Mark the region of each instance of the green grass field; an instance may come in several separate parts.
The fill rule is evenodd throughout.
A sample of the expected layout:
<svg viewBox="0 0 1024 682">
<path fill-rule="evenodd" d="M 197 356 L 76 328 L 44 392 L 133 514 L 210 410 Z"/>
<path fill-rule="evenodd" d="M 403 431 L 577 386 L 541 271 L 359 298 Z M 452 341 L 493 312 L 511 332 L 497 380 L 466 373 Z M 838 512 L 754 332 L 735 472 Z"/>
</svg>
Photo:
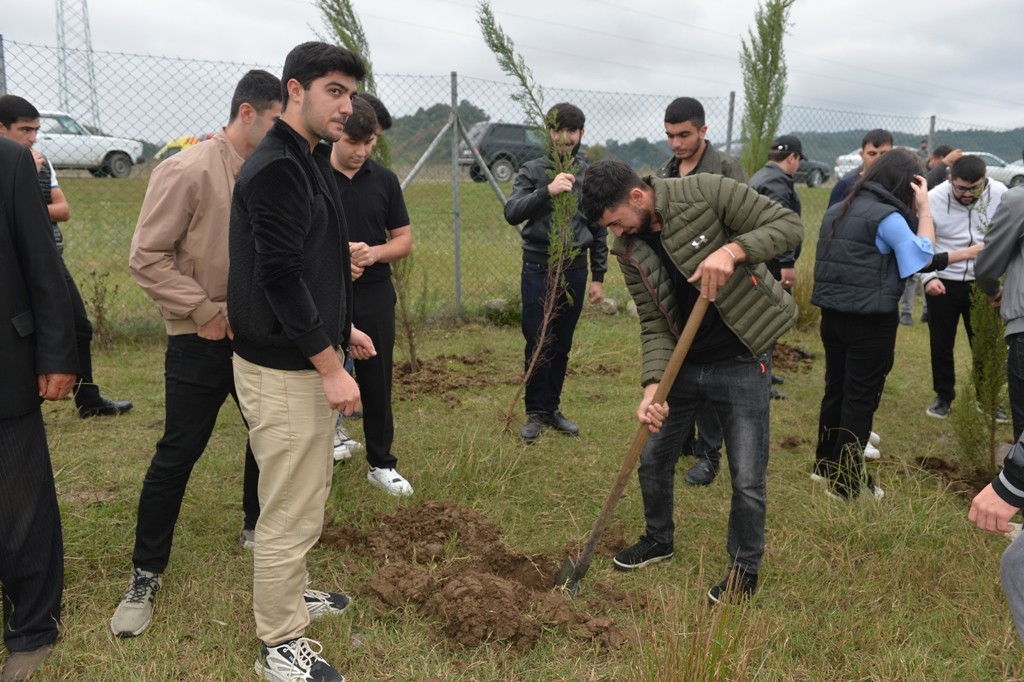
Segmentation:
<svg viewBox="0 0 1024 682">
<path fill-rule="evenodd" d="M 460 646 L 442 634 L 438 621 L 413 607 L 379 607 L 368 584 L 381 565 L 328 546 L 316 547 L 309 560 L 316 588 L 339 587 L 356 598 L 345 617 L 312 625 L 308 633 L 349 680 L 543 681 L 550 680 L 824 680 L 919 681 L 1006 680 L 1022 673 L 1021 648 L 998 583 L 998 564 L 1006 539 L 978 532 L 966 519 L 968 501 L 913 464 L 920 455 L 960 458 L 950 423 L 925 417 L 931 398 L 927 330 L 922 324 L 899 328 L 896 362 L 874 424 L 882 439 L 876 477 L 886 492 L 884 500 L 837 503 L 809 480 L 823 368 L 815 325 L 808 323 L 782 340 L 817 355 L 809 367 L 785 372 L 787 400 L 772 403 L 767 549 L 759 594 L 748 606 L 708 613 L 703 593 L 722 577 L 729 485 L 724 475 L 707 489 L 691 489 L 680 482 L 689 460 L 681 460 L 676 497 L 676 557 L 631 575 L 613 572 L 607 553 L 598 553 L 574 609 L 603 608 L 619 628 L 636 633 L 636 643 L 614 648 L 583 642 L 559 628 L 545 629 L 537 646 L 523 653 L 500 641 L 473 647 Z M 108 621 L 128 581 L 139 487 L 163 425 L 162 338 L 127 334 L 95 358 L 97 380 L 109 397 L 132 398 L 137 407 L 123 418 L 79 420 L 69 402 L 44 406 L 64 523 L 66 555 L 65 631 L 39 680 L 255 680 L 251 667 L 258 648 L 251 611 L 251 556 L 238 545 L 244 431 L 234 405 L 225 404 L 215 436 L 193 474 L 153 623 L 141 637 L 123 641 L 110 635 Z M 369 530 L 380 516 L 432 500 L 470 506 L 498 525 L 507 544 L 517 552 L 561 555 L 566 544 L 584 542 L 636 429 L 634 410 L 640 397 L 638 323 L 623 315 L 608 317 L 588 308 L 579 324 L 562 408 L 584 431 L 577 440 L 548 433 L 530 448 L 502 431 L 502 412 L 508 407 L 523 361 L 519 330 L 476 324 L 427 326 L 419 337 L 419 354 L 471 377 L 456 391 L 396 389 L 396 455 L 417 493 L 410 499 L 392 499 L 365 482 L 365 462 L 337 465 L 328 512 L 335 522 Z M 109 181 L 66 181 L 75 217 L 67 256 L 83 290 L 88 289 L 72 255 L 96 257 L 117 279 L 119 297 L 147 303 L 126 276 L 127 249 L 139 201 L 108 197 Z M 516 239 L 493 206 L 462 221 L 475 246 L 463 263 L 512 293 L 517 287 Z M 450 202 L 439 189 L 425 184 L 409 191 L 418 255 L 434 254 L 429 277 L 443 279 L 451 233 Z M 616 510 L 609 532 L 630 542 L 642 532 L 642 505 L 634 477 Z M 829 190 L 802 190 L 810 246 Z M 799 262 L 801 289 L 810 290 L 813 245 Z M 613 264 L 608 293 L 624 301 L 621 277 Z M 963 334 L 958 360 L 962 383 L 967 367 Z M 487 187 L 466 185 L 463 194 L 486 197 Z M 101 225 L 110 227 L 102 246 L 91 241 Z M 143 311 L 131 323 L 146 329 Z"/>
</svg>

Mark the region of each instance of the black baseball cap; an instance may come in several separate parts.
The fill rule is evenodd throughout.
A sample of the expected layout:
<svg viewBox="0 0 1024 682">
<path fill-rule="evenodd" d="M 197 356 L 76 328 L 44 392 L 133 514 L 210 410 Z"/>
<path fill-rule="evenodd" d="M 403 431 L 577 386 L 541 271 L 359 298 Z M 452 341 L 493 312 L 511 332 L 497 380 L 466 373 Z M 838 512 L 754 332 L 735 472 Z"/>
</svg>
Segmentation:
<svg viewBox="0 0 1024 682">
<path fill-rule="evenodd" d="M 801 141 L 796 136 L 788 135 L 784 135 L 775 139 L 772 143 L 770 151 L 781 151 L 791 153 L 797 153 L 802 161 L 806 158 L 802 151 Z"/>
</svg>

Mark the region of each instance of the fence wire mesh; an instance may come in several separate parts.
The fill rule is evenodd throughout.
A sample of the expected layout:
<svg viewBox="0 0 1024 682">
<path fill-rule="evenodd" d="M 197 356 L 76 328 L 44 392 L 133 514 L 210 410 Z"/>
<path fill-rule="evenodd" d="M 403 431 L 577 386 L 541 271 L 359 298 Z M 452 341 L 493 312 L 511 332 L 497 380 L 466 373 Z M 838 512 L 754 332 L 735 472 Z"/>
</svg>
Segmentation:
<svg viewBox="0 0 1024 682">
<path fill-rule="evenodd" d="M 21 95 L 45 113 L 37 147 L 54 163 L 73 218 L 62 226 L 66 240 L 65 258 L 93 312 L 112 333 L 162 330 L 154 305 L 131 280 L 127 265 L 130 242 L 151 169 L 165 158 L 212 135 L 228 120 L 230 97 L 239 78 L 252 67 L 280 73 L 280 65 L 232 63 L 103 52 L 80 53 L 0 39 L 0 92 Z M 391 111 L 396 125 L 386 134 L 394 171 L 404 180 L 419 161 L 423 164 L 405 190 L 416 244 L 410 278 L 427 314 L 474 314 L 488 299 L 517 297 L 521 254 L 519 233 L 503 219 L 501 199 L 469 157 L 460 165 L 449 127 L 429 157 L 423 154 L 451 119 L 453 100 L 465 130 L 480 122 L 527 123 L 510 83 L 463 77 L 378 74 L 377 93 Z M 896 143 L 916 150 L 941 144 L 989 152 L 1009 161 L 1019 159 L 1020 142 L 1007 131 L 940 119 L 828 110 L 786 105 L 779 131 L 799 135 L 806 155 L 823 164 L 823 187 L 801 187 L 805 226 L 815 229 L 825 209 L 838 157 L 858 151 L 863 133 L 876 127 L 893 131 Z M 654 169 L 670 156 L 662 128 L 664 109 L 671 98 L 660 95 L 556 89 L 542 91 L 547 106 L 563 100 L 577 104 L 587 115 L 584 144 L 591 160 L 619 157 L 644 172 Z M 743 102 L 728 93 L 698 97 L 706 108 L 707 141 L 739 155 L 738 131 Z M 90 63 L 96 98 L 62 96 L 60 63 Z M 610 295 L 623 301 L 627 296 L 613 265 L 606 286 Z M 503 180 L 497 187 L 507 196 L 512 182 Z M 97 141 L 99 134 L 119 139 Z"/>
</svg>

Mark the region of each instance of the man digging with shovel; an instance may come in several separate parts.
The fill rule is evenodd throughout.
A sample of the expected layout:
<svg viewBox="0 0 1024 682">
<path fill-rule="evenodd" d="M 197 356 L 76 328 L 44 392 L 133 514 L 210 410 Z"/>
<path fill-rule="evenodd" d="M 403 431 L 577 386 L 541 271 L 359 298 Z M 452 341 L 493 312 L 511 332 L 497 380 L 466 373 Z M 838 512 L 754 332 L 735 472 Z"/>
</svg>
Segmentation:
<svg viewBox="0 0 1024 682">
<path fill-rule="evenodd" d="M 639 478 L 647 529 L 638 542 L 615 555 L 614 564 L 620 571 L 637 569 L 673 557 L 673 515 L 675 468 L 683 438 L 692 430 L 695 413 L 702 404 L 710 404 L 721 420 L 733 489 L 727 541 L 730 569 L 725 578 L 707 592 L 712 603 L 747 597 L 755 593 L 764 545 L 769 428 L 769 398 L 772 344 L 798 319 L 795 301 L 768 272 L 763 263 L 800 244 L 803 232 L 799 216 L 729 178 L 708 174 L 668 179 L 640 178 L 627 163 L 608 160 L 591 165 L 583 185 L 583 205 L 588 221 L 608 228 L 616 237 L 612 248 L 639 313 L 643 356 L 642 384 L 645 393 L 635 414 L 652 432 L 640 455 Z M 683 326 L 700 297 L 711 302 L 665 402 L 653 400 Z"/>
</svg>

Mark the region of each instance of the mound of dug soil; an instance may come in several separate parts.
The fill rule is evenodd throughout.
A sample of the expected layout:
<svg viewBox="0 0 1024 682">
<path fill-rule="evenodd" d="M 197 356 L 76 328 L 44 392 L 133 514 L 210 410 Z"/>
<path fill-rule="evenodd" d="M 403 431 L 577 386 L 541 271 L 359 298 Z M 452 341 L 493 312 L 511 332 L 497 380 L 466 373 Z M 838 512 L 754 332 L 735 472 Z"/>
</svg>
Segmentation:
<svg viewBox="0 0 1024 682">
<path fill-rule="evenodd" d="M 382 566 L 371 577 L 366 589 L 382 608 L 413 604 L 422 613 L 440 620 L 444 634 L 458 643 L 473 646 L 493 641 L 506 644 L 521 652 L 533 648 L 544 632 L 556 627 L 576 639 L 595 641 L 614 649 L 636 638 L 635 633 L 621 631 L 605 613 L 607 607 L 637 605 L 637 599 L 590 582 L 584 588 L 598 597 L 572 599 L 553 590 L 553 581 L 566 556 L 520 555 L 505 545 L 496 526 L 476 510 L 449 503 L 428 502 L 398 510 L 395 514 L 378 519 L 378 526 L 361 530 L 347 525 L 325 528 L 320 542 L 344 551 L 349 556 L 372 559 Z M 621 532 L 612 535 L 612 542 L 621 543 Z"/>
</svg>

